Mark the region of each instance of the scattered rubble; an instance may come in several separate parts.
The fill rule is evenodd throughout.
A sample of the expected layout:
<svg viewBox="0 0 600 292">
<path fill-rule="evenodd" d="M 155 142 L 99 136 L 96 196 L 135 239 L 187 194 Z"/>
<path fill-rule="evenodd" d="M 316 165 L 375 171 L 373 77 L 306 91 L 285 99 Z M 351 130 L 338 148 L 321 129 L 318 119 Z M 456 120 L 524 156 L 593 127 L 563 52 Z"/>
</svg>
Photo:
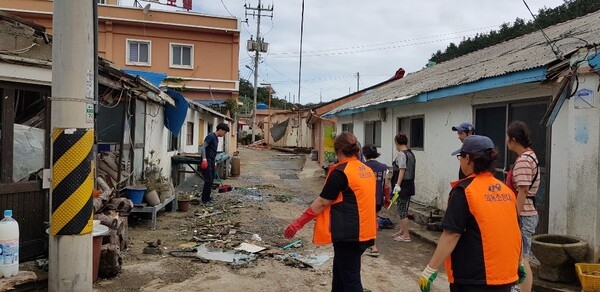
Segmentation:
<svg viewBox="0 0 600 292">
<path fill-rule="evenodd" d="M 333 254 L 331 253 L 311 254 L 304 256 L 297 253 L 291 253 L 290 256 L 294 259 L 301 262 L 306 265 L 312 268 L 317 268 L 321 266 L 328 260 L 333 257 Z"/>
<path fill-rule="evenodd" d="M 160 246 L 162 242 L 160 239 L 155 240 L 157 241 L 152 241 L 144 242 L 148 245 L 144 248 L 143 252 L 144 254 L 148 254 L 161 255 L 163 252 L 162 247 Z"/>
<path fill-rule="evenodd" d="M 196 248 L 197 250 L 196 257 L 202 259 L 219 261 L 229 263 L 233 266 L 243 266 L 247 265 L 249 261 L 256 259 L 256 255 L 249 253 L 248 254 L 242 253 L 238 253 L 233 250 L 227 250 L 216 248 L 212 248 L 204 244 Z"/>
<path fill-rule="evenodd" d="M 0 278 L 0 292 L 9 291 L 14 291 L 20 285 L 27 283 L 34 282 L 37 280 L 37 276 L 34 272 L 30 271 L 20 271 L 17 275 L 7 278 Z"/>
<path fill-rule="evenodd" d="M 262 210 L 263 200 L 267 198 L 280 202 L 287 202 L 293 199 L 293 195 L 277 194 L 264 194 L 276 189 L 271 185 L 257 185 L 252 187 L 236 188 L 222 200 L 211 206 L 203 206 L 196 209 L 188 224 L 182 227 L 181 234 L 192 234 L 188 242 L 179 244 L 176 249 L 169 252 L 170 256 L 189 258 L 203 263 L 214 262 L 227 263 L 231 268 L 250 267 L 251 262 L 261 258 L 269 258 L 278 260 L 287 265 L 299 268 L 316 268 L 320 266 L 333 256 L 329 253 L 319 254 L 301 254 L 303 245 L 301 240 L 288 241 L 281 236 L 280 232 L 282 227 L 265 220 L 274 220 L 259 216 L 251 219 L 257 221 L 244 222 L 236 221 L 236 215 L 243 209 L 254 209 L 258 211 Z M 144 249 L 144 253 L 154 245 L 159 246 L 154 242 L 146 242 L 149 246 Z M 264 240 L 262 234 L 268 235 Z M 296 252 L 289 251 L 297 248 Z"/>
</svg>

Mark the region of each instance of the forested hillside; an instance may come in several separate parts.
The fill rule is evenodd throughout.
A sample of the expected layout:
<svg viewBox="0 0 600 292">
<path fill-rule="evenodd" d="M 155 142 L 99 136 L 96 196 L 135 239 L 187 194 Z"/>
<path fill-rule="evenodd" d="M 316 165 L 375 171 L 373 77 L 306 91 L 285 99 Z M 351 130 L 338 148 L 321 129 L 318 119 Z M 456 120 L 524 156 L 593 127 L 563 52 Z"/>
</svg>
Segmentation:
<svg viewBox="0 0 600 292">
<path fill-rule="evenodd" d="M 497 30 L 492 30 L 487 33 L 477 34 L 476 36 L 463 39 L 458 45 L 450 43 L 444 51 L 438 50 L 429 60 L 429 65 L 439 63 L 503 42 L 535 31 L 552 25 L 560 23 L 600 10 L 600 0 L 565 0 L 563 4 L 555 8 L 543 8 L 539 10 L 536 16 L 536 23 L 532 20 L 526 21 L 522 19 L 518 18 L 511 24 L 506 22 Z M 522 9 L 526 9 L 525 4 Z"/>
</svg>

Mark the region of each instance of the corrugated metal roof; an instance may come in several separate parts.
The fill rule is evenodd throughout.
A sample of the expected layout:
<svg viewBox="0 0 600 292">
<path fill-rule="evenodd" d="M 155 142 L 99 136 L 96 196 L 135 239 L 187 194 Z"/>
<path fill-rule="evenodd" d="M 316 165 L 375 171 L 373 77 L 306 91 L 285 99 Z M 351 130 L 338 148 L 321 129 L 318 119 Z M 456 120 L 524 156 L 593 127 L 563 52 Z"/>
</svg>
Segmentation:
<svg viewBox="0 0 600 292">
<path fill-rule="evenodd" d="M 128 74 L 134 76 L 138 76 L 144 79 L 156 87 L 160 87 L 161 83 L 167 78 L 167 74 L 166 73 L 156 72 L 137 70 L 125 69 L 121 70 Z"/>
<path fill-rule="evenodd" d="M 203 104 L 198 100 L 191 100 L 186 98 L 186 100 L 190 103 L 190 107 L 200 112 L 205 111 L 229 121 L 233 121 L 233 119 L 223 114 L 218 112 Z"/>
<path fill-rule="evenodd" d="M 403 78 L 384 85 L 366 94 L 331 111 L 326 115 L 333 115 L 340 112 L 412 97 L 439 89 L 465 84 L 488 78 L 545 66 L 557 59 L 540 30 L 526 35 L 435 65 L 407 75 Z M 546 28 L 544 31 L 551 41 L 555 42 L 562 53 L 567 53 L 586 44 L 581 39 L 585 40 L 589 43 L 600 43 L 600 10 L 582 17 Z"/>
</svg>

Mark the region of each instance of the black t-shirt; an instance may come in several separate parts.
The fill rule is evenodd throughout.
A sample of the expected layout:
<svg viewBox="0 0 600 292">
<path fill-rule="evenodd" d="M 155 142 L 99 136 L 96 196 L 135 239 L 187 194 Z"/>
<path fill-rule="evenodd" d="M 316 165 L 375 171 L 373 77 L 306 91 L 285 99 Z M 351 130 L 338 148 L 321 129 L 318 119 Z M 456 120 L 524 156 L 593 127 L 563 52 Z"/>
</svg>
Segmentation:
<svg viewBox="0 0 600 292">
<path fill-rule="evenodd" d="M 214 164 L 216 158 L 217 152 L 218 142 L 218 138 L 214 132 L 212 132 L 205 137 L 204 141 L 205 145 L 205 149 L 206 159 Z"/>
<path fill-rule="evenodd" d="M 470 212 L 464 188 L 458 187 L 451 190 L 447 208 L 442 223 L 442 228 L 447 229 L 450 231 L 462 234 L 467 227 L 470 218 L 474 219 L 472 214 Z"/>
<path fill-rule="evenodd" d="M 334 169 L 329 175 L 321 192 L 320 197 L 329 200 L 333 200 L 337 199 L 341 191 L 348 189 L 348 180 L 346 175 L 342 170 Z"/>
</svg>

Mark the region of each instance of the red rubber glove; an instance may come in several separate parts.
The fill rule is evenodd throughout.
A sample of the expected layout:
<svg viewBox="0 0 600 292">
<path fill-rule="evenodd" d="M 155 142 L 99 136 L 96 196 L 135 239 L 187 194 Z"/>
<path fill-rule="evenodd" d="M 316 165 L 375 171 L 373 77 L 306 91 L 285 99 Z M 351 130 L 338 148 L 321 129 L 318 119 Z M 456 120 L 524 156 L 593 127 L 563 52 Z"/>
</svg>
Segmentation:
<svg viewBox="0 0 600 292">
<path fill-rule="evenodd" d="M 391 202 L 390 199 L 390 188 L 391 187 L 388 186 L 384 187 L 384 203 L 383 207 L 386 208 L 388 208 Z"/>
<path fill-rule="evenodd" d="M 301 216 L 288 226 L 284 233 L 285 237 L 288 238 L 293 238 L 296 233 L 299 230 L 306 224 L 312 220 L 318 215 L 314 213 L 310 207 L 308 207 L 304 213 Z"/>
<path fill-rule="evenodd" d="M 201 169 L 207 169 L 208 165 L 208 163 L 206 159 L 203 159 L 200 165 Z"/>
</svg>

